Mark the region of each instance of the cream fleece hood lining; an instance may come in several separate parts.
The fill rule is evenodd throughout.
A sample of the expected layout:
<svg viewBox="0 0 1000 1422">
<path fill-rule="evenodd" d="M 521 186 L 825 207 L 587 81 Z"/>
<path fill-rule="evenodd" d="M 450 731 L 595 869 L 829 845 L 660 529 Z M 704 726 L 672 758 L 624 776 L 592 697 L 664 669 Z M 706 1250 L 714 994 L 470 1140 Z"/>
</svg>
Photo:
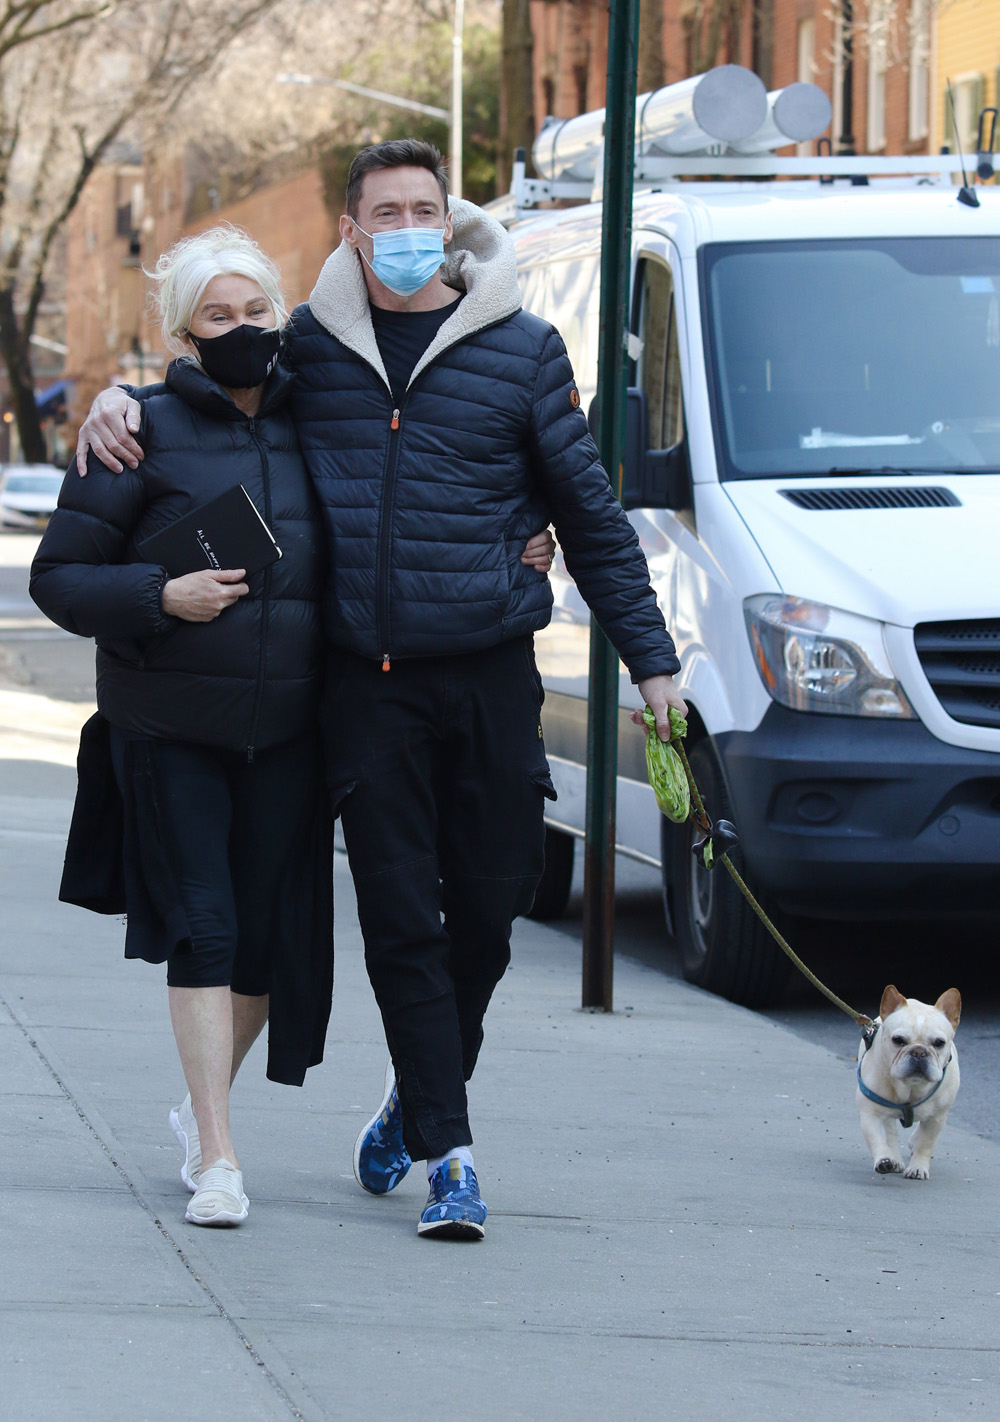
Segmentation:
<svg viewBox="0 0 1000 1422">
<path fill-rule="evenodd" d="M 453 240 L 446 246 L 442 280 L 448 286 L 465 293 L 465 297 L 445 321 L 411 373 L 410 383 L 444 350 L 472 334 L 519 311 L 522 305 L 516 272 L 516 255 L 506 230 L 484 210 L 466 200 L 451 198 L 448 202 L 453 224 Z M 389 387 L 389 380 L 375 338 L 361 257 L 343 240 L 324 264 L 308 302 L 312 314 L 325 329 L 369 363 Z"/>
</svg>

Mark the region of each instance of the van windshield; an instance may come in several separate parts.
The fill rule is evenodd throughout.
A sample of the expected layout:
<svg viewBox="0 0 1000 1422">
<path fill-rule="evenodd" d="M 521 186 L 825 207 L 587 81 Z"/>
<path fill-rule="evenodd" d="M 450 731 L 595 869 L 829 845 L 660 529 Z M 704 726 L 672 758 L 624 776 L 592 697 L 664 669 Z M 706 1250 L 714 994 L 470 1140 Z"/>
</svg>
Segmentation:
<svg viewBox="0 0 1000 1422">
<path fill-rule="evenodd" d="M 706 245 L 702 252 L 710 372 L 717 415 L 720 476 L 729 478 L 907 471 L 980 473 L 1000 470 L 1000 238 L 914 238 Z"/>
</svg>

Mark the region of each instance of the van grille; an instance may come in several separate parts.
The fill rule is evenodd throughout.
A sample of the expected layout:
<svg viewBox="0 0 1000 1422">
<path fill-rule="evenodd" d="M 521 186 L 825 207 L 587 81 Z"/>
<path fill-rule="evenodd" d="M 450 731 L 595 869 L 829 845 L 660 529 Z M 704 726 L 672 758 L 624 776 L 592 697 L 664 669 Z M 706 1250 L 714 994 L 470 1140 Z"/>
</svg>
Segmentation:
<svg viewBox="0 0 1000 1422">
<path fill-rule="evenodd" d="M 960 506 L 961 501 L 949 488 L 931 486 L 873 487 L 806 489 L 783 489 L 778 492 L 799 507 L 813 511 L 834 510 L 941 507 Z"/>
<path fill-rule="evenodd" d="M 923 669 L 944 710 L 956 721 L 980 726 L 1000 728 L 1000 618 L 970 621 L 923 623 L 914 628 L 915 646 Z"/>
</svg>

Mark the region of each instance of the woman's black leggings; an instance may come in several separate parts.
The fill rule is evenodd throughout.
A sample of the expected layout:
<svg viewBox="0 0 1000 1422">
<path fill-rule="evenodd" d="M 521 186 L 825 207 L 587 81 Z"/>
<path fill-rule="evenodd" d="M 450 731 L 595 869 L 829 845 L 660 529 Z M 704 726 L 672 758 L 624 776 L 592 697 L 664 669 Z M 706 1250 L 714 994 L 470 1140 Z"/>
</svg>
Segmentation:
<svg viewBox="0 0 1000 1422">
<path fill-rule="evenodd" d="M 191 933 L 191 947 L 175 950 L 167 964 L 167 984 L 180 987 L 230 986 L 237 993 L 255 996 L 269 993 L 269 950 L 292 846 L 300 840 L 301 817 L 312 815 L 322 769 L 313 738 L 305 737 L 256 753 L 252 764 L 247 763 L 246 754 L 164 741 L 151 742 L 160 830 L 173 866 L 178 891 Z M 116 774 L 121 782 L 123 771 L 122 741 L 119 732 L 113 732 L 112 743 Z"/>
</svg>

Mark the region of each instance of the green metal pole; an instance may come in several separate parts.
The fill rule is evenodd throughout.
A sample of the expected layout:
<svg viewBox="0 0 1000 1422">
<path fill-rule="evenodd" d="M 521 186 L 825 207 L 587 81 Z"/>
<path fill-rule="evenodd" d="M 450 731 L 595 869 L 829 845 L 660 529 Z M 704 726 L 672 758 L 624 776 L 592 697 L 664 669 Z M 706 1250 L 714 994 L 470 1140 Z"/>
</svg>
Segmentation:
<svg viewBox="0 0 1000 1422">
<path fill-rule="evenodd" d="M 597 403 L 599 452 L 617 495 L 621 495 L 621 472 L 624 449 L 627 376 L 625 345 L 629 290 L 639 0 L 610 0 L 604 155 L 600 324 Z M 591 618 L 583 942 L 582 1006 L 611 1012 L 613 1004 L 614 870 L 618 702 L 618 656 Z"/>
</svg>

